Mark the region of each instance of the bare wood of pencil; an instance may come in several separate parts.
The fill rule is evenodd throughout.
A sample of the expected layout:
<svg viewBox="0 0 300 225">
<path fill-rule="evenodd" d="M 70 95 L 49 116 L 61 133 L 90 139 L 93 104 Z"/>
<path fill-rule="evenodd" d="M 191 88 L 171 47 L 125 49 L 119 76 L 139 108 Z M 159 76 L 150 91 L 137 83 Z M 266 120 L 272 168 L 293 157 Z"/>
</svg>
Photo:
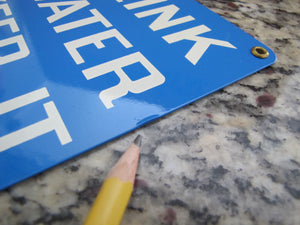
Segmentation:
<svg viewBox="0 0 300 225">
<path fill-rule="evenodd" d="M 134 141 L 122 156 L 109 173 L 97 197 L 85 222 L 84 225 L 118 225 L 121 221 L 123 215 L 126 208 L 132 192 L 137 168 L 142 137 L 139 134 Z"/>
</svg>

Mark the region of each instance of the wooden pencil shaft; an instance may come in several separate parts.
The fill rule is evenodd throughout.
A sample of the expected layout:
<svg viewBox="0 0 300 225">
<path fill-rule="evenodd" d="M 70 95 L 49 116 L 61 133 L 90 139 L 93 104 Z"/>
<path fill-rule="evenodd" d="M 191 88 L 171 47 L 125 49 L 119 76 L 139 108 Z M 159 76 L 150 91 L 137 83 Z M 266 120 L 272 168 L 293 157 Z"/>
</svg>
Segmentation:
<svg viewBox="0 0 300 225">
<path fill-rule="evenodd" d="M 139 156 L 141 141 L 141 136 L 139 135 L 129 147 L 121 157 L 109 173 L 96 199 L 86 220 L 84 225 L 118 225 L 120 222 L 126 208 L 132 192 Z"/>
</svg>

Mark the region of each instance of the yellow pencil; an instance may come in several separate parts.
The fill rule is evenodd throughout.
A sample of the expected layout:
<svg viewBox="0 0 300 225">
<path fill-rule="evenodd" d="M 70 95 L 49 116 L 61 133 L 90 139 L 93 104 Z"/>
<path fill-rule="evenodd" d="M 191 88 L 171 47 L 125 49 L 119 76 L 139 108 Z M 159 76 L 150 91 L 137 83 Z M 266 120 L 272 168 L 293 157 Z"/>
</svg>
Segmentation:
<svg viewBox="0 0 300 225">
<path fill-rule="evenodd" d="M 97 197 L 85 222 L 84 225 L 116 225 L 120 224 L 123 215 L 126 208 L 132 192 L 139 157 L 139 153 L 141 144 L 141 137 L 139 134 L 134 141 L 122 156 L 116 164 L 109 173 L 106 179 L 103 184 L 101 189 Z"/>
</svg>

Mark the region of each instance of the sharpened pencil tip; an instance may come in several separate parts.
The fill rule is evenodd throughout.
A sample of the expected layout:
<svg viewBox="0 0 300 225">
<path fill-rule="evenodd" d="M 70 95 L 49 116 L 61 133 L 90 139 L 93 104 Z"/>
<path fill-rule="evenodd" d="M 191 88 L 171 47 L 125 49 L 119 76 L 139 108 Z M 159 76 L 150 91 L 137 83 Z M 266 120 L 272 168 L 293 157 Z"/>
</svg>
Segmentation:
<svg viewBox="0 0 300 225">
<path fill-rule="evenodd" d="M 142 136 L 140 135 L 139 135 L 135 138 L 134 143 L 134 144 L 140 147 L 141 147 L 142 140 Z"/>
</svg>

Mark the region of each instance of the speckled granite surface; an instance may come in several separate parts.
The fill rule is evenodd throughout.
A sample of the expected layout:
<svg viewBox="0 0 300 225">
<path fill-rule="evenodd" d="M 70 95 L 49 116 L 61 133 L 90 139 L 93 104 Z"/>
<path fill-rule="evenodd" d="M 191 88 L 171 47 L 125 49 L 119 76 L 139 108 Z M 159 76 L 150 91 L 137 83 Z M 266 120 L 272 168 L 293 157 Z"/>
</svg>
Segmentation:
<svg viewBox="0 0 300 225">
<path fill-rule="evenodd" d="M 144 137 L 141 157 L 134 192 L 121 225 L 149 224 L 162 225 L 227 224 L 278 224 L 293 225 L 300 224 L 300 45 L 300 0 L 278 0 L 218 1 L 198 0 L 203 4 L 224 17 L 269 46 L 276 52 L 278 59 L 277 63 L 243 80 L 144 127 L 41 174 L 0 192 L 0 225 L 58 224 L 71 225 L 82 224 L 105 176 L 115 162 L 138 133 Z"/>
</svg>

